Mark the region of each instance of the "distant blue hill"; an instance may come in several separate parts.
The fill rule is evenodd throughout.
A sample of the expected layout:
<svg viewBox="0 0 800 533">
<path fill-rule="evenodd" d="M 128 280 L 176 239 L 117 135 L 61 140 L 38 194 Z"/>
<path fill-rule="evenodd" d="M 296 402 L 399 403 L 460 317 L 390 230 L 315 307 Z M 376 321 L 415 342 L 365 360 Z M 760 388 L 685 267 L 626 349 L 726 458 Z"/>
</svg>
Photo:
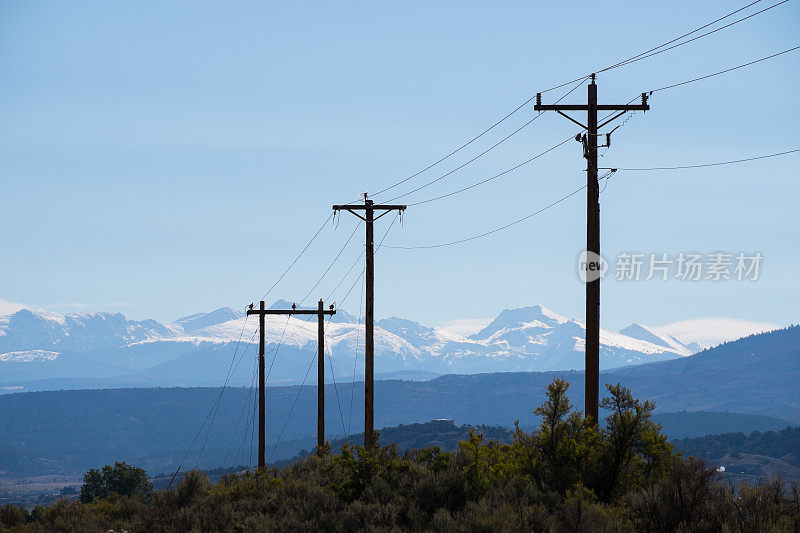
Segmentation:
<svg viewBox="0 0 800 533">
<path fill-rule="evenodd" d="M 156 472 L 176 467 L 220 392 L 218 387 L 58 391 L 0 395 L 0 470 L 29 473 L 79 472 L 115 460 L 129 460 Z M 601 373 L 602 382 L 623 382 L 639 398 L 656 400 L 658 419 L 673 438 L 734 431 L 774 430 L 785 424 L 800 424 L 800 328 L 793 327 L 727 343 L 688 358 Z M 447 418 L 459 425 L 511 426 L 518 419 L 523 426 L 535 426 L 538 421 L 531 411 L 544 400 L 545 386 L 555 377 L 564 377 L 572 384 L 568 393 L 575 406 L 583 405 L 583 372 L 545 372 L 448 375 L 425 381 L 387 380 L 376 382 L 376 428 Z M 313 446 L 316 420 L 316 386 L 286 386 L 267 389 L 267 441 L 274 443 L 285 423 L 281 444 L 276 448 L 275 459 L 292 457 L 299 449 Z M 207 467 L 233 465 L 233 456 L 249 452 L 252 431 L 245 438 L 244 431 L 252 417 L 254 395 L 246 388 L 230 388 L 224 393 L 200 465 Z M 326 385 L 326 425 L 331 439 L 363 431 L 363 382 Z M 188 457 L 194 465 L 198 445 Z"/>
</svg>

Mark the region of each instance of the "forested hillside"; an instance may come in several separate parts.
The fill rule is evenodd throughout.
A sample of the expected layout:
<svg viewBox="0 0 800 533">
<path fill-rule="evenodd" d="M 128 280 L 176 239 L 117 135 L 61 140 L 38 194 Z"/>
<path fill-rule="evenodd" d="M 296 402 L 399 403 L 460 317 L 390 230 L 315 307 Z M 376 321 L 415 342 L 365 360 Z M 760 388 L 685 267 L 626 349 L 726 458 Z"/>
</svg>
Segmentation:
<svg viewBox="0 0 800 533">
<path fill-rule="evenodd" d="M 0 395 L 0 470 L 33 473 L 81 472 L 100 464 L 122 459 L 139 464 L 153 472 L 174 470 L 220 393 L 216 388 L 161 388 L 60 391 Z M 800 380 L 800 327 L 795 327 L 742 339 L 687 358 L 601 374 L 601 383 L 622 383 L 638 396 L 656 401 L 655 415 L 670 436 L 681 437 L 733 431 L 778 430 L 787 425 L 800 424 L 800 395 L 796 385 Z M 440 418 L 453 419 L 457 425 L 510 426 L 515 420 L 528 429 L 540 421 L 532 409 L 543 401 L 545 387 L 556 375 L 571 382 L 571 396 L 582 406 L 584 376 L 581 372 L 554 373 L 509 373 L 445 376 L 424 382 L 389 380 L 376 382 L 375 424 L 377 428 L 424 422 Z M 316 387 L 270 387 L 267 392 L 267 442 L 275 449 L 274 460 L 288 459 L 304 448 L 313 447 L 316 424 Z M 253 412 L 254 395 L 249 389 L 232 388 L 225 391 L 199 463 L 201 469 L 247 464 L 251 459 L 252 430 L 244 437 Z M 363 431 L 363 383 L 326 386 L 326 425 L 332 440 Z M 683 411 L 729 412 L 671 416 L 667 413 Z M 190 459 L 196 461 L 198 449 L 191 450 Z M 281 442 L 274 445 L 285 424 Z M 738 413 L 750 416 L 738 420 Z"/>
<path fill-rule="evenodd" d="M 619 385 L 607 388 L 605 425 L 599 430 L 574 409 L 567 395 L 569 385 L 561 379 L 549 384 L 546 400 L 535 409 L 542 422 L 533 433 L 517 428 L 509 445 L 489 442 L 480 434 L 470 433 L 454 453 L 431 447 L 399 453 L 397 446 L 374 442 L 371 448 L 344 446 L 339 454 L 327 447 L 288 466 L 225 476 L 214 485 L 200 471 L 189 471 L 174 490 L 155 491 L 141 469 L 120 462 L 86 474 L 78 501 L 63 500 L 31 511 L 14 505 L 0 506 L 0 526 L 22 531 L 84 530 L 165 531 L 318 530 L 343 531 L 367 530 L 504 531 L 796 531 L 800 526 L 800 489 L 796 483 L 790 488 L 779 479 L 737 488 L 719 482 L 718 474 L 701 461 L 677 454 L 652 419 L 653 403 L 632 398 L 629 390 Z M 401 428 L 412 436 L 425 432 L 422 427 Z M 453 428 L 441 427 L 448 434 Z"/>
<path fill-rule="evenodd" d="M 777 432 L 772 431 L 764 432 L 755 431 L 747 435 L 743 433 L 731 433 L 678 440 L 673 443 L 677 449 L 682 450 L 688 455 L 702 458 L 710 464 L 724 468 L 725 477 L 739 481 L 756 482 L 779 474 L 784 478 L 790 480 L 800 480 L 800 427 L 790 427 Z"/>
</svg>

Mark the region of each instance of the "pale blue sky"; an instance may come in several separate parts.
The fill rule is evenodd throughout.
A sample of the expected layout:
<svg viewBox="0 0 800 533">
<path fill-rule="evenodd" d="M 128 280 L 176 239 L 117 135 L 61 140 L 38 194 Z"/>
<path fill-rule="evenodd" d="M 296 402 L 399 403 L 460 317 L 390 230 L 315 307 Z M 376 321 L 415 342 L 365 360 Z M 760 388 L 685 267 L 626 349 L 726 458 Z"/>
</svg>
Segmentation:
<svg viewBox="0 0 800 533">
<path fill-rule="evenodd" d="M 238 2 L 19 2 L 0 5 L 0 227 L 4 253 L 0 268 L 0 298 L 58 311 L 114 309 L 133 317 L 165 320 L 225 305 L 240 307 L 261 296 L 327 217 L 331 205 L 379 189 L 428 165 L 540 90 L 609 65 L 693 29 L 747 2 L 510 2 L 294 3 Z M 602 325 L 616 330 L 635 320 L 654 325 L 703 316 L 729 317 L 783 324 L 798 321 L 799 154 L 746 164 L 684 171 L 617 174 L 602 195 L 602 248 L 608 258 L 620 252 L 762 252 L 764 261 L 759 282 L 603 282 Z M 377 314 L 402 316 L 433 324 L 460 318 L 491 317 L 504 308 L 540 303 L 569 316 L 583 316 L 583 287 L 576 274 L 576 260 L 585 242 L 585 197 L 581 194 L 512 229 L 456 247 L 422 251 L 381 250 L 377 259 Z M 600 166 L 645 167 L 713 162 L 798 148 L 800 53 L 796 52 L 739 71 L 653 95 L 651 112 L 635 115 L 616 135 Z M 536 162 L 471 191 L 406 211 L 403 227 L 393 227 L 386 244 L 409 245 L 455 240 L 502 225 L 539 208 L 584 184 L 580 146 L 573 141 Z M 800 7 L 794 1 L 693 43 L 598 77 L 600 101 L 622 104 L 640 92 L 734 66 L 799 44 Z M 575 132 L 575 126 L 553 114 L 542 117 L 481 160 L 404 200 L 411 202 L 451 191 L 517 164 Z M 338 230 L 328 227 L 270 297 L 297 301 L 310 289 L 352 230 L 355 220 L 343 214 Z M 530 104 L 490 134 L 431 171 L 398 188 L 402 193 L 461 164 L 535 115 Z M 360 231 L 311 299 L 327 295 L 356 257 L 364 235 Z M 358 287 L 343 307 L 356 312 Z M 576 103 L 586 99 L 583 86 L 569 97 Z M 385 217 L 375 230 L 380 237 L 391 217 Z M 744 14 L 772 5 L 762 1 Z"/>
</svg>

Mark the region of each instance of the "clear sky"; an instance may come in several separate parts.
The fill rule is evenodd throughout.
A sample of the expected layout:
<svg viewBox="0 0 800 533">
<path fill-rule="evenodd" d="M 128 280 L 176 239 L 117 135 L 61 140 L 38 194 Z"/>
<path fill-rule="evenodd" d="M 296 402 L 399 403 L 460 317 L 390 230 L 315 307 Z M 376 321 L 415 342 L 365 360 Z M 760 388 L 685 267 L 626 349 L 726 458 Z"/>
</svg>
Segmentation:
<svg viewBox="0 0 800 533">
<path fill-rule="evenodd" d="M 665 2 L 403 2 L 399 3 L 181 2 L 3 2 L 0 6 L 0 219 L 0 299 L 60 312 L 107 310 L 165 321 L 228 304 L 240 308 L 263 295 L 328 216 L 332 205 L 389 185 L 440 158 L 537 92 L 651 48 L 747 3 L 679 1 Z M 656 325 L 699 317 L 727 317 L 782 324 L 798 321 L 800 236 L 800 154 L 748 163 L 683 171 L 617 173 L 602 194 L 602 251 L 611 261 L 620 253 L 759 252 L 764 256 L 759 281 L 603 281 L 603 327 L 618 329 L 633 321 Z M 501 309 L 538 303 L 570 316 L 583 317 L 583 286 L 577 275 L 577 259 L 585 242 L 585 196 L 581 193 L 544 213 L 503 232 L 450 248 L 410 251 L 382 249 L 377 255 L 376 315 L 396 315 L 434 324 L 465 318 L 494 317 Z M 600 166 L 639 167 L 682 165 L 736 159 L 798 148 L 800 51 L 741 70 L 652 95 L 650 112 L 636 114 L 615 134 Z M 385 244 L 414 245 L 456 240 L 497 227 L 538 209 L 586 183 L 579 143 L 570 142 L 533 163 L 470 191 L 414 208 L 389 233 Z M 598 76 L 600 102 L 622 104 L 643 91 L 728 68 L 799 44 L 800 4 L 794 1 L 695 42 Z M 543 116 L 478 161 L 403 200 L 410 202 L 445 193 L 507 169 L 577 132 L 576 127 L 553 113 Z M 336 230 L 328 226 L 268 299 L 298 300 L 309 291 L 353 230 L 355 218 L 344 213 Z M 535 116 L 530 105 L 455 156 L 396 189 L 403 193 L 456 167 Z M 327 296 L 360 252 L 361 228 L 309 300 Z M 343 306 L 358 311 L 358 285 Z M 378 239 L 393 217 L 388 215 L 375 225 Z M 583 86 L 565 101 L 586 101 Z M 333 297 L 340 300 L 357 271 Z M 550 103 L 567 89 L 544 94 Z M 759 2 L 743 15 L 775 3 Z"/>
</svg>

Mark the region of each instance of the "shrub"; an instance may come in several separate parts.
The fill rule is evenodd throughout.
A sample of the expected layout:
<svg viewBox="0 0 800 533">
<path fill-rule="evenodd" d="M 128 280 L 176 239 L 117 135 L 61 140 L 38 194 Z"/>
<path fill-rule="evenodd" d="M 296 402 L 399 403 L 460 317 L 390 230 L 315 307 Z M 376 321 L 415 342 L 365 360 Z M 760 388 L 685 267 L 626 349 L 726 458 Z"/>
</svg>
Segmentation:
<svg viewBox="0 0 800 533">
<path fill-rule="evenodd" d="M 114 466 L 106 465 L 100 470 L 92 469 L 84 475 L 83 482 L 80 493 L 80 501 L 87 504 L 97 498 L 105 498 L 112 494 L 123 496 L 140 495 L 148 499 L 152 494 L 153 488 L 144 469 L 131 466 L 124 462 L 116 462 Z"/>
<path fill-rule="evenodd" d="M 28 514 L 25 509 L 12 504 L 7 504 L 0 507 L 0 526 L 8 528 L 24 524 L 27 520 Z"/>
<path fill-rule="evenodd" d="M 474 429 L 454 453 L 431 447 L 399 454 L 396 446 L 382 446 L 376 441 L 372 449 L 344 446 L 340 454 L 308 455 L 284 468 L 229 474 L 213 485 L 202 471 L 189 471 L 173 491 L 152 492 L 143 470 L 122 463 L 87 472 L 81 492 L 81 503 L 64 499 L 30 513 L 15 506 L 0 507 L 0 528 L 39 531 L 266 531 L 297 530 L 356 531 L 364 530 L 457 531 L 800 531 L 800 488 L 795 482 L 790 489 L 780 479 L 735 489 L 717 481 L 716 474 L 701 461 L 677 456 L 652 419 L 653 403 L 637 401 L 624 386 L 608 386 L 609 397 L 602 404 L 610 411 L 604 428 L 599 431 L 569 403 L 567 382 L 556 379 L 548 388 L 546 401 L 535 411 L 543 417 L 540 427 L 530 434 L 517 427 L 512 445 L 499 444 Z"/>
</svg>

